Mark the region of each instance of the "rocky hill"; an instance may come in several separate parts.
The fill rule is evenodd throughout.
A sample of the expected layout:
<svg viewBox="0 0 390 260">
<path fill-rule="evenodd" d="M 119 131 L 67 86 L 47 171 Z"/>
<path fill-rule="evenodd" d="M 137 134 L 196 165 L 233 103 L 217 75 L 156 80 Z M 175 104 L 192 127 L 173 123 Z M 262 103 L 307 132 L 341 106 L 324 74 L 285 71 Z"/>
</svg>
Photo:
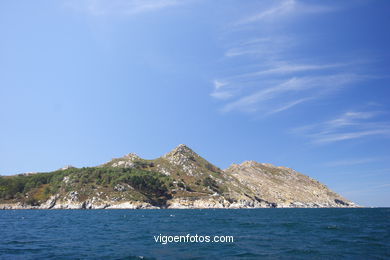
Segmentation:
<svg viewBox="0 0 390 260">
<path fill-rule="evenodd" d="M 152 208 L 252 208 L 275 207 L 356 207 L 357 205 L 333 192 L 321 183 L 291 169 L 252 161 L 247 161 L 240 164 L 232 164 L 227 170 L 222 170 L 212 164 L 184 145 L 179 145 L 170 152 L 156 159 L 146 160 L 132 153 L 120 158 L 116 158 L 104 164 L 94 167 L 83 168 L 65 167 L 53 172 L 7 176 L 0 177 L 0 209 L 23 209 L 28 208 L 49 209 Z"/>
</svg>

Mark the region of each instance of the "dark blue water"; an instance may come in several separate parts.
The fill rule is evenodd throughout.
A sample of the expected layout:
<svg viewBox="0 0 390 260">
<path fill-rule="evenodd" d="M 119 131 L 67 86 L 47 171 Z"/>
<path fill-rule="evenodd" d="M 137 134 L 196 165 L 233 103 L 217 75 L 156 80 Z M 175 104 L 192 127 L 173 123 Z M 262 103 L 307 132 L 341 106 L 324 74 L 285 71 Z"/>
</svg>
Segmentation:
<svg viewBox="0 0 390 260">
<path fill-rule="evenodd" d="M 390 259 L 390 209 L 253 209 L 249 210 L 10 210 L 0 211 L 0 259 L 6 259 L 211 259 Z M 154 237 L 160 235 L 229 235 L 234 237 L 234 243 L 169 243 L 165 245 L 155 242 Z"/>
</svg>

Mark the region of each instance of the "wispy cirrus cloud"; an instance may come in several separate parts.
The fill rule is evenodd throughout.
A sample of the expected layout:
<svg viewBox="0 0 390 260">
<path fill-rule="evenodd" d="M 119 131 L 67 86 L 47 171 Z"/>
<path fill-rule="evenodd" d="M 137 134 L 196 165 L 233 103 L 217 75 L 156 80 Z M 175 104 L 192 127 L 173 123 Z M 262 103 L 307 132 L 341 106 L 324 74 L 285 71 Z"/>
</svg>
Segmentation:
<svg viewBox="0 0 390 260">
<path fill-rule="evenodd" d="M 296 64 L 286 63 L 282 63 L 280 64 L 276 64 L 272 67 L 268 69 L 262 70 L 255 72 L 242 75 L 246 77 L 251 76 L 272 75 L 278 75 L 289 74 L 299 72 L 320 71 L 330 69 L 342 67 L 348 65 L 346 64 L 341 63 L 331 64 Z"/>
<path fill-rule="evenodd" d="M 218 80 L 214 80 L 213 85 L 214 83 L 214 91 L 209 95 L 217 99 L 227 99 L 233 96 L 233 92 L 225 87 L 229 85 L 229 84 L 227 81 L 223 82 Z"/>
<path fill-rule="evenodd" d="M 169 0 L 66 0 L 64 4 L 66 7 L 92 15 L 96 16 L 109 15 L 121 14 L 122 15 L 134 15 L 147 12 L 154 11 L 181 4 L 187 1 Z"/>
<path fill-rule="evenodd" d="M 216 79 L 212 81 L 213 89 L 211 93 L 210 92 L 210 96 L 216 99 L 220 99 L 222 100 L 235 97 L 236 96 L 239 89 L 236 84 L 237 83 L 227 78 L 223 78 L 225 79 Z"/>
<path fill-rule="evenodd" d="M 278 20 L 282 18 L 295 15 L 310 14 L 316 14 L 335 10 L 335 8 L 329 6 L 309 4 L 304 3 L 294 0 L 285 0 L 283 1 L 277 1 L 277 3 L 266 7 L 256 14 L 252 14 L 242 19 L 235 24 L 237 25 L 241 25 L 261 21 L 273 21 Z"/>
<path fill-rule="evenodd" d="M 322 122 L 293 129 L 291 132 L 302 135 L 310 139 L 313 144 L 326 144 L 349 140 L 375 136 L 390 137 L 390 123 L 379 120 L 373 120 L 383 113 L 379 111 L 369 111 L 363 112 L 349 111 L 333 119 Z"/>
<path fill-rule="evenodd" d="M 369 136 L 390 136 L 390 125 L 382 129 L 367 130 L 352 132 L 342 133 L 328 134 L 324 135 L 318 134 L 316 139 L 313 140 L 313 142 L 319 144 L 330 143 L 347 140 L 356 139 Z"/>
<path fill-rule="evenodd" d="M 262 111 L 266 114 L 271 114 L 284 111 L 302 103 L 327 95 L 344 87 L 353 82 L 360 80 L 360 76 L 353 74 L 338 74 L 336 75 L 315 76 L 293 77 L 283 81 L 276 85 L 264 87 L 257 91 L 225 105 L 222 110 L 224 112 L 229 112 L 235 110 L 246 112 Z"/>
<path fill-rule="evenodd" d="M 289 30 L 290 25 L 296 18 L 303 19 L 310 14 L 317 14 L 339 10 L 338 6 L 310 3 L 297 0 L 281 0 L 279 1 L 261 2 L 256 6 L 259 11 L 254 14 L 248 14 L 234 24 L 231 34 L 242 33 L 238 28 L 242 28 L 248 38 L 235 43 L 229 42 L 228 47 L 224 54 L 224 58 L 229 62 L 240 64 L 237 68 L 237 72 L 223 77 L 216 77 L 223 82 L 229 82 L 222 88 L 218 89 L 214 87 L 210 96 L 224 102 L 221 111 L 225 113 L 235 111 L 250 113 L 261 113 L 261 115 L 271 115 L 287 111 L 305 103 L 325 97 L 330 94 L 364 78 L 354 71 L 354 67 L 358 63 L 350 61 L 322 62 L 311 55 L 305 57 L 304 43 L 307 38 L 294 34 L 294 30 Z M 255 22 L 257 26 L 246 26 Z M 278 23 L 270 22 L 271 21 L 278 21 Z M 280 19 L 289 17 L 291 19 Z"/>
<path fill-rule="evenodd" d="M 281 112 L 289 109 L 295 106 L 300 104 L 311 100 L 315 98 L 311 97 L 308 97 L 306 98 L 302 98 L 290 101 L 286 103 L 281 105 L 281 106 L 275 108 L 268 111 L 267 115 L 269 115 Z"/>
<path fill-rule="evenodd" d="M 229 47 L 225 53 L 225 57 L 232 58 L 242 56 L 247 56 L 264 57 L 264 55 L 271 56 L 280 55 L 281 53 L 297 44 L 295 38 L 284 35 L 282 36 L 270 36 L 259 38 L 255 38 L 243 41 L 237 43 L 233 46 Z"/>
</svg>

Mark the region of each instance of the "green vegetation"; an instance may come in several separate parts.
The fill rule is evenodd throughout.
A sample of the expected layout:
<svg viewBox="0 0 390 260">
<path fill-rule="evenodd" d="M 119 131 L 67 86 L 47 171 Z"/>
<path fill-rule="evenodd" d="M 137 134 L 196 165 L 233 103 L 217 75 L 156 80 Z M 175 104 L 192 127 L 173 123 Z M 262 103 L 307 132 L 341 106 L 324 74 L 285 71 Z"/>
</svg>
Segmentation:
<svg viewBox="0 0 390 260">
<path fill-rule="evenodd" d="M 6 176 L 0 177 L 0 200 L 21 200 L 31 205 L 38 205 L 40 201 L 44 201 L 52 195 L 62 191 L 67 192 L 71 190 L 91 190 L 99 188 L 114 192 L 114 187 L 119 184 L 127 184 L 131 186 L 134 191 L 146 196 L 150 201 L 159 202 L 170 197 L 169 190 L 173 186 L 172 180 L 168 177 L 159 173 L 137 169 L 127 168 L 109 168 L 91 167 L 89 168 L 74 168 L 45 173 L 41 173 L 26 175 Z"/>
<path fill-rule="evenodd" d="M 52 184 L 58 184 L 64 175 L 57 171 L 58 172 L 42 173 L 27 175 L 5 176 L 0 177 L 0 199 L 6 199 L 4 200 L 19 198 L 21 197 L 35 188 L 39 188 L 43 185 L 51 183 Z"/>
<path fill-rule="evenodd" d="M 219 193 L 221 192 L 220 189 L 220 188 L 215 180 L 210 177 L 205 177 L 207 178 L 203 179 L 203 185 L 210 188 L 212 190 Z"/>
<path fill-rule="evenodd" d="M 115 201 L 138 201 L 147 202 L 153 205 L 164 205 L 173 195 L 187 197 L 209 194 L 216 192 L 222 194 L 226 190 L 224 185 L 219 185 L 222 181 L 221 170 L 187 148 L 174 153 L 180 152 L 187 160 L 183 159 L 183 164 L 188 164 L 186 168 L 171 162 L 170 158 L 162 157 L 152 160 L 144 160 L 135 155 L 130 155 L 120 158 L 116 158 L 98 167 L 76 168 L 71 168 L 44 173 L 30 174 L 24 174 L 13 176 L 0 176 L 0 203 L 11 203 L 20 202 L 31 205 L 39 205 L 48 200 L 51 196 L 56 195 L 61 199 L 83 202 L 94 197 L 102 200 Z M 160 171 L 169 174 L 169 176 L 159 173 Z"/>
</svg>

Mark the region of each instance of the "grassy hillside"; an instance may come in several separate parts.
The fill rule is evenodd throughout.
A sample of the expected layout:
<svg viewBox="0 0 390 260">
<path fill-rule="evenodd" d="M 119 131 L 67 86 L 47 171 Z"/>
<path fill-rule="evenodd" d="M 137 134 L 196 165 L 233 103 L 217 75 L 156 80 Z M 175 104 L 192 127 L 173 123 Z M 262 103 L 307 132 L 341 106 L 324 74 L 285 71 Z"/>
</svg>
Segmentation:
<svg viewBox="0 0 390 260">
<path fill-rule="evenodd" d="M 167 176 L 154 172 L 131 168 L 115 168 L 91 167 L 89 168 L 73 168 L 65 170 L 60 170 L 52 172 L 32 174 L 28 175 L 4 176 L 0 177 L 0 201 L 7 202 L 20 201 L 30 205 L 38 205 L 48 199 L 51 195 L 60 194 L 64 194 L 70 191 L 77 191 L 81 197 L 87 197 L 91 194 L 99 192 L 104 194 L 109 197 L 115 196 L 119 193 L 129 199 L 151 202 L 156 205 L 171 197 L 170 191 L 173 187 L 172 179 Z"/>
</svg>

